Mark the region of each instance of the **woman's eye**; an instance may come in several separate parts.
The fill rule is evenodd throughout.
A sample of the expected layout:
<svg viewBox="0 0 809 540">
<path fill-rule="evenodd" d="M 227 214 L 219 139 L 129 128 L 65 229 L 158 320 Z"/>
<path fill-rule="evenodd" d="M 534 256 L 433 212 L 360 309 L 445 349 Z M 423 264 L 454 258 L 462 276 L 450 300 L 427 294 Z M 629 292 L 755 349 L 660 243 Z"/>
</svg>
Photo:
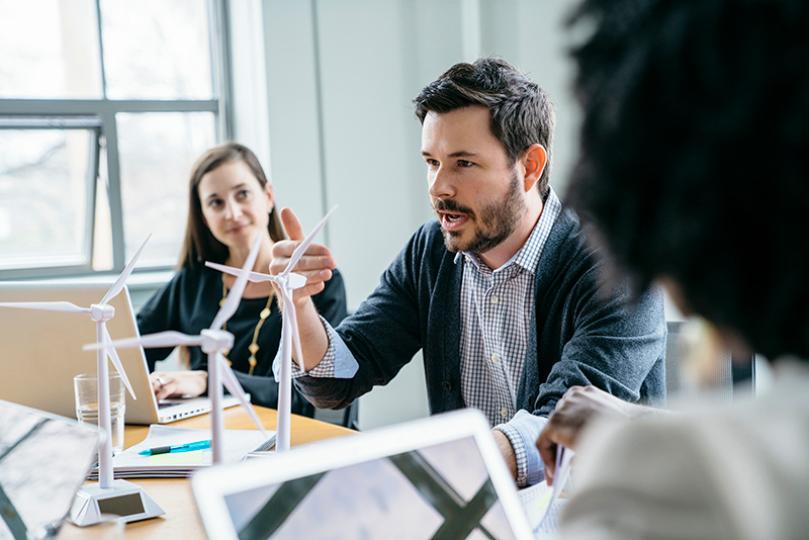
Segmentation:
<svg viewBox="0 0 809 540">
<path fill-rule="evenodd" d="M 208 201 L 208 206 L 215 209 L 220 208 L 224 202 L 220 199 L 212 199 Z"/>
<path fill-rule="evenodd" d="M 239 190 L 236 195 L 238 199 L 246 199 L 250 194 L 249 190 L 245 189 L 241 190 Z"/>
</svg>

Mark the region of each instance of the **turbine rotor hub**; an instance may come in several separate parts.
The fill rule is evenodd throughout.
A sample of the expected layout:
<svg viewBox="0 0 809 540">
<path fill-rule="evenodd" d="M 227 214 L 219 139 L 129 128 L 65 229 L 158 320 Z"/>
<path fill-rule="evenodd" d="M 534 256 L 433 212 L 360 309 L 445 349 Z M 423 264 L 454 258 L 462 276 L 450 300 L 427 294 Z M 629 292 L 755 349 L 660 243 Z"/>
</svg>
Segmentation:
<svg viewBox="0 0 809 540">
<path fill-rule="evenodd" d="M 223 352 L 231 349 L 234 342 L 234 336 L 229 332 L 222 330 L 216 330 L 206 329 L 199 332 L 203 339 L 201 345 L 201 349 L 207 354 L 218 352 Z"/>
<path fill-rule="evenodd" d="M 110 320 L 114 317 L 115 313 L 115 308 L 107 304 L 92 304 L 90 307 L 90 315 L 91 319 L 95 322 L 105 322 Z"/>
</svg>

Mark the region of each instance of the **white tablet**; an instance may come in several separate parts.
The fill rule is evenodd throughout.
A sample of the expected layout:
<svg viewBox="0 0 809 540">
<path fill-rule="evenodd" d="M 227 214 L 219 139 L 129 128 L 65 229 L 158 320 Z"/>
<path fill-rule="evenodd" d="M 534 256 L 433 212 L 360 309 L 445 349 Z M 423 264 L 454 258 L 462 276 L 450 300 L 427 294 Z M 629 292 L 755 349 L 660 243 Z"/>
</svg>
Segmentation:
<svg viewBox="0 0 809 540">
<path fill-rule="evenodd" d="M 299 447 L 288 452 L 241 464 L 216 467 L 198 472 L 192 479 L 193 492 L 208 536 L 216 539 L 313 538 L 353 539 L 362 538 L 476 538 L 533 538 L 513 482 L 485 420 L 478 411 L 464 410 L 435 416 L 414 422 Z"/>
<path fill-rule="evenodd" d="M 76 492 L 82 484 L 95 458 L 100 435 L 96 428 L 78 422 L 0 400 L 0 538 L 49 538 L 58 532 L 74 498 Z"/>
</svg>

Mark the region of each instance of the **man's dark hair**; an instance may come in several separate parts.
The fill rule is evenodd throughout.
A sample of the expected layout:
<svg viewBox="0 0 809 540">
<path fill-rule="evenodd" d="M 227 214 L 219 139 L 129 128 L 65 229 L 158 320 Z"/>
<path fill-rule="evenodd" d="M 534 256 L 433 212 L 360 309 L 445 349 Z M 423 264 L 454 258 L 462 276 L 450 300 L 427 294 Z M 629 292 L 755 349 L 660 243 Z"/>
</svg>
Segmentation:
<svg viewBox="0 0 809 540">
<path fill-rule="evenodd" d="M 479 105 L 487 107 L 490 112 L 492 133 L 503 145 L 512 164 L 533 144 L 541 144 L 547 152 L 547 163 L 537 186 L 543 197 L 547 194 L 550 174 L 552 136 L 555 122 L 553 107 L 546 93 L 537 85 L 506 61 L 494 58 L 482 58 L 472 64 L 462 63 L 455 64 L 435 81 L 427 85 L 414 100 L 417 116 L 422 123 L 428 112 L 445 113 L 468 106 Z"/>
<path fill-rule="evenodd" d="M 583 107 L 580 156 L 571 181 L 570 200 L 586 219 L 593 222 L 617 263 L 643 288 L 656 278 L 668 277 L 679 286 L 688 308 L 744 339 L 749 347 L 771 358 L 789 353 L 809 359 L 809 37 L 809 4 L 804 0 L 706 0 L 681 2 L 660 0 L 586 0 L 571 19 L 573 26 L 589 34 L 572 52 L 577 64 L 576 92 Z"/>
</svg>

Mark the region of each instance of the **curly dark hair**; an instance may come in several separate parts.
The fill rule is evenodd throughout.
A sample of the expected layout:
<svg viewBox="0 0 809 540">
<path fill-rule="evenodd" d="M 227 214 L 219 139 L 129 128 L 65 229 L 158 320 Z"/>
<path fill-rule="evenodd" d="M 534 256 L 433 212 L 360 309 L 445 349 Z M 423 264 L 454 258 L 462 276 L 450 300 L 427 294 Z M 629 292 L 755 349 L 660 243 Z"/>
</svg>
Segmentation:
<svg viewBox="0 0 809 540">
<path fill-rule="evenodd" d="M 553 107 L 547 94 L 535 83 L 506 61 L 496 58 L 481 58 L 472 63 L 459 63 L 452 66 L 436 80 L 426 86 L 414 100 L 416 117 L 423 123 L 428 112 L 444 113 L 472 105 L 486 106 L 490 112 L 492 133 L 503 145 L 512 164 L 533 144 L 540 144 L 546 149 L 547 163 L 537 186 L 543 197 L 548 193 L 551 164 L 551 148 L 555 119 Z"/>
<path fill-rule="evenodd" d="M 586 0 L 569 20 L 574 29 L 587 35 L 572 51 L 577 67 L 575 90 L 584 110 L 579 159 L 572 175 L 569 202 L 596 228 L 619 268 L 626 271 L 640 290 L 659 277 L 669 277 L 680 289 L 688 308 L 742 338 L 750 348 L 771 358 L 790 353 L 809 360 L 809 66 L 809 3 L 804 0 Z"/>
</svg>

